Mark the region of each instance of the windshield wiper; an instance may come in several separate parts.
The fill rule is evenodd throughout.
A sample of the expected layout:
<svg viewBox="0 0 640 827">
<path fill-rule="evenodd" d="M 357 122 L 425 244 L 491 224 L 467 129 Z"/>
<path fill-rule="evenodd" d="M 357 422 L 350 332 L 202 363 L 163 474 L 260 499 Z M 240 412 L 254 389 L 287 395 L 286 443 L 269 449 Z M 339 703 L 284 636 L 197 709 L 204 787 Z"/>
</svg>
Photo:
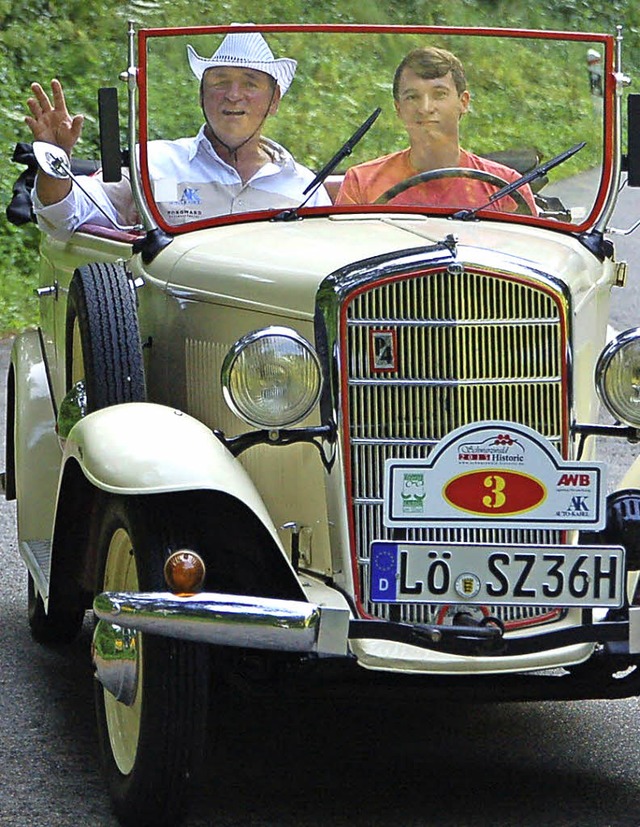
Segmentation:
<svg viewBox="0 0 640 827">
<path fill-rule="evenodd" d="M 500 199 L 510 194 L 524 185 L 529 183 L 545 175 L 548 171 L 562 163 L 582 149 L 587 143 L 583 141 L 551 159 L 547 162 L 536 167 L 521 177 L 498 190 L 490 197 L 487 203 L 481 206 L 471 209 L 460 210 L 452 215 L 453 219 L 467 220 L 475 217 L 479 211 L 487 208 Z"/>
<path fill-rule="evenodd" d="M 303 190 L 303 195 L 309 194 L 309 198 L 318 187 L 338 165 L 342 160 L 350 155 L 355 147 L 368 131 L 381 113 L 382 109 L 378 107 L 374 111 L 339 150 L 333 157 L 320 171 L 309 185 Z"/>
<path fill-rule="evenodd" d="M 305 205 L 326 179 L 342 160 L 350 155 L 355 147 L 369 130 L 382 111 L 379 106 L 374 111 L 342 146 L 325 166 L 320 170 L 312 181 L 302 192 L 308 197 L 297 207 L 283 211 L 274 217 L 274 220 L 291 220 L 297 218 L 298 210 L 305 206 Z"/>
</svg>

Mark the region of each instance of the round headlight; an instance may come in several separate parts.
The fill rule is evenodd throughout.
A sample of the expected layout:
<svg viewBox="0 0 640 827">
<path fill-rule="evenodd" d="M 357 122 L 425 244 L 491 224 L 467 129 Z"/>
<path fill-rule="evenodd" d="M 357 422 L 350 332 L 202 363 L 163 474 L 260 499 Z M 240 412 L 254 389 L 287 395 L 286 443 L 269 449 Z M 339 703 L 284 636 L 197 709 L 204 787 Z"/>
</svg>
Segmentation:
<svg viewBox="0 0 640 827">
<path fill-rule="evenodd" d="M 274 326 L 248 334 L 234 345 L 225 358 L 222 369 L 222 384 L 226 402 L 235 413 L 251 425 L 269 428 L 282 428 L 298 423 L 308 415 L 316 404 L 320 395 L 322 379 L 319 360 L 312 346 L 299 334 L 288 328 Z"/>
<path fill-rule="evenodd" d="M 634 328 L 621 333 L 606 346 L 599 357 L 596 369 L 596 386 L 602 402 L 617 420 L 633 427 L 640 427 L 640 328 Z"/>
</svg>

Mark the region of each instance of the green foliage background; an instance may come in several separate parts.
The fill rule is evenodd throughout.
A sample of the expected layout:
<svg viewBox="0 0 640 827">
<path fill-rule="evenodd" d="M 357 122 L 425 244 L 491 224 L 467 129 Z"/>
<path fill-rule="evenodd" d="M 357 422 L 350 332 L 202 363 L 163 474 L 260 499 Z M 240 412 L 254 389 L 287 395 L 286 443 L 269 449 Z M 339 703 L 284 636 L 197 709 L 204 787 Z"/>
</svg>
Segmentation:
<svg viewBox="0 0 640 827">
<path fill-rule="evenodd" d="M 31 140 L 24 120 L 30 83 L 37 80 L 47 86 L 51 77 L 59 77 L 66 89 L 70 110 L 87 116 L 78 156 L 97 157 L 96 91 L 100 86 L 115 85 L 119 73 L 127 67 L 126 32 L 128 19 L 145 26 L 198 25 L 235 22 L 396 23 L 436 25 L 479 25 L 552 29 L 575 31 L 614 32 L 616 25 L 623 25 L 625 71 L 634 78 L 640 65 L 640 0 L 609 0 L 606 4 L 587 0 L 443 0 L 361 0 L 357 3 L 346 0 L 273 0 L 259 10 L 254 0 L 97 0 L 0 0 L 0 191 L 3 207 L 9 203 L 14 178 L 23 170 L 10 161 L 15 142 Z M 3 212 L 0 217 L 0 336 L 34 323 L 38 314 L 33 292 L 36 282 L 38 232 L 33 226 L 15 228 L 6 221 Z M 502 86 L 509 85 L 503 110 L 493 107 L 492 122 L 486 123 L 487 134 L 499 124 L 504 135 L 510 122 L 518 132 L 513 106 L 526 106 L 533 85 L 523 72 L 509 73 L 509 66 L 501 66 Z M 549 119 L 539 125 L 540 134 L 527 137 L 549 156 L 561 146 L 562 110 L 573 91 L 563 87 L 549 103 Z M 315 165 L 323 163 L 336 147 L 324 147 L 319 136 L 330 134 L 333 112 L 328 110 L 325 122 L 286 125 L 286 130 L 304 130 L 308 138 L 305 161 Z M 348 53 L 337 55 L 335 66 L 317 66 L 318 82 L 297 93 L 319 95 L 333 74 L 335 85 L 340 83 L 339 59 L 351 63 L 359 57 Z M 360 95 L 344 89 L 344 122 L 352 126 L 376 105 L 365 106 Z M 476 62 L 496 60 L 496 56 L 471 55 Z M 362 91 L 378 82 L 364 76 Z M 482 151 L 482 133 L 473 148 Z M 380 140 L 388 141 L 391 135 L 381 131 Z M 377 150 L 369 143 L 368 158 Z M 398 148 L 385 143 L 384 152 Z M 309 74 L 314 76 L 310 55 Z"/>
</svg>

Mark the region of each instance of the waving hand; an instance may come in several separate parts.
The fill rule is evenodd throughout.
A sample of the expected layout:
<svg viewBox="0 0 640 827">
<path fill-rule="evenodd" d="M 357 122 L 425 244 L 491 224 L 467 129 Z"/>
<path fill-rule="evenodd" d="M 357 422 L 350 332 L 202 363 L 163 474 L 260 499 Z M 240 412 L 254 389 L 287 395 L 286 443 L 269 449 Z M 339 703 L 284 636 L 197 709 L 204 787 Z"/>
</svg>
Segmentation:
<svg viewBox="0 0 640 827">
<path fill-rule="evenodd" d="M 84 119 L 83 115 L 70 116 L 66 104 L 62 86 L 58 80 L 51 80 L 52 103 L 40 83 L 34 83 L 30 86 L 34 96 L 26 100 L 32 115 L 25 117 L 25 121 L 33 133 L 34 139 L 48 142 L 58 145 L 70 154 L 80 136 Z"/>
</svg>

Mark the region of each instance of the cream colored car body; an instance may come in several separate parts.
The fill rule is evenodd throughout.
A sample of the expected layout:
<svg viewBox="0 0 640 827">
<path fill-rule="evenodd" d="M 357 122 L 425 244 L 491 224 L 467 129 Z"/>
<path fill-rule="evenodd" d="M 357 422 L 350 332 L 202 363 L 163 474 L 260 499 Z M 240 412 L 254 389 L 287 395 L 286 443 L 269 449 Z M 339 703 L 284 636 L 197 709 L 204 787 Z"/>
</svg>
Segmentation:
<svg viewBox="0 0 640 827">
<path fill-rule="evenodd" d="M 10 436 L 9 491 L 17 495 L 20 548 L 46 611 L 64 602 L 74 574 L 74 543 L 87 550 L 91 544 L 88 514 L 102 493 L 134 498 L 163 493 L 204 492 L 229 496 L 262 526 L 264 541 L 296 598 L 318 608 L 317 616 L 296 618 L 314 629 L 312 653 L 345 655 L 370 670 L 448 674 L 532 671 L 580 664 L 596 652 L 602 628 L 616 644 L 620 628 L 582 622 L 583 608 L 573 603 L 543 617 L 521 617 L 514 626 L 489 615 L 489 628 L 465 610 L 453 613 L 475 629 L 467 634 L 452 619 L 426 620 L 421 603 L 396 616 L 396 607 L 365 609 L 361 589 L 371 562 L 369 547 L 384 530 L 372 517 L 363 547 L 357 547 L 350 478 L 360 472 L 346 467 L 351 437 L 344 391 L 350 386 L 338 333 L 341 302 L 366 289 L 433 268 L 453 281 L 467 272 L 532 290 L 537 302 L 551 296 L 559 309 L 562 344 L 549 357 L 561 362 L 551 383 L 561 384 L 562 433 L 548 436 L 560 443 L 573 472 L 594 456 L 600 409 L 593 377 L 607 337 L 611 291 L 623 285 L 625 270 L 604 238 L 615 203 L 621 170 L 621 95 L 626 82 L 613 36 L 566 37 L 576 50 L 592 42 L 605 52 L 604 106 L 587 98 L 590 113 L 605 125 L 590 133 L 600 155 L 588 185 L 585 211 L 545 202 L 539 214 L 525 216 L 488 210 L 477 215 L 420 207 L 336 207 L 206 219 L 185 227 L 168 225 L 154 198 L 143 141 L 130 161 L 133 189 L 142 224 L 137 234 L 82 226 L 67 242 L 42 235 L 40 286 L 41 326 L 16 339 L 10 376 Z M 98 262 L 121 265 L 135 294 L 148 401 L 107 407 L 84 416 L 70 431 L 63 423 L 68 391 L 78 377 L 69 377 L 69 288 L 77 267 Z M 296 428 L 255 433 L 224 401 L 221 378 L 226 355 L 248 334 L 275 326 L 292 329 L 319 350 L 324 383 L 322 400 Z M 146 128 L 163 107 L 150 104 L 147 95 L 161 94 L 136 65 L 134 34 L 130 31 L 129 140 L 135 146 L 139 94 Z M 85 595 L 94 588 L 92 555 L 85 550 L 76 579 Z M 164 66 L 157 32 L 140 33 L 137 46 Z M 640 652 L 637 608 L 629 609 L 628 658 Z M 462 369 L 449 380 L 440 364 L 423 385 L 465 385 Z M 101 607 L 99 617 L 136 629 L 137 607 L 126 621 L 114 603 L 113 614 Z M 640 488 L 640 465 L 630 467 L 619 490 Z M 346 36 L 339 27 L 309 27 L 309 37 Z M 560 528 L 564 545 L 577 547 L 579 530 L 572 524 Z M 279 649 L 277 638 L 247 638 L 247 647 Z M 393 336 L 383 312 L 380 318 L 355 320 Z M 587 144 L 582 141 L 556 158 L 540 175 L 570 158 Z M 626 600 L 636 599 L 637 571 L 629 570 Z M 468 309 L 462 300 L 446 324 L 454 329 Z M 282 606 L 265 604 L 255 610 L 273 622 Z M 534 37 L 529 33 L 495 31 L 506 42 Z M 483 412 L 464 410 L 465 428 L 483 420 Z M 422 450 L 438 450 L 448 436 L 423 440 Z M 395 418 L 418 421 L 432 416 L 403 410 Z M 392 371 L 374 364 L 369 384 Z M 539 33 L 547 51 L 563 38 Z M 492 636 L 499 646 L 487 654 L 481 644 Z M 385 431 L 385 414 L 376 409 L 376 428 Z M 518 418 L 497 413 L 490 419 L 513 424 Z M 478 384 L 494 386 L 501 381 L 488 373 Z M 307 118 L 304 98 L 291 112 Z M 536 379 L 544 385 L 546 366 L 539 364 Z M 529 353 L 524 340 L 513 364 Z M 225 643 L 215 628 L 207 642 Z M 221 612 L 221 601 L 213 594 L 206 599 Z M 476 310 L 483 298 L 474 296 L 466 301 Z M 546 323 L 534 314 L 523 326 Z M 615 436 L 635 435 L 613 424 Z M 477 531 L 471 515 L 462 530 Z M 487 348 L 500 350 L 499 335 Z M 544 431 L 544 404 L 537 425 Z M 422 34 L 449 36 L 450 32 L 426 31 Z M 379 485 L 371 501 L 383 500 Z M 183 624 L 175 636 L 190 636 Z M 575 138 L 582 138 L 579 118 Z"/>
<path fill-rule="evenodd" d="M 332 216 L 288 224 L 261 223 L 217 228 L 177 237 L 152 266 L 145 266 L 137 256 L 130 260 L 132 276 L 145 280 L 139 292 L 141 339 L 154 341 L 146 364 L 148 392 L 154 402 L 102 410 L 83 419 L 64 442 L 55 439 L 44 368 L 37 355 L 39 340 L 35 332 L 19 341 L 12 357 L 17 385 L 34 386 L 29 396 L 21 398 L 17 416 L 16 462 L 19 500 L 25 491 L 44 507 L 20 511 L 20 545 L 32 566 L 34 550 L 49 544 L 54 532 L 56 504 L 65 494 L 63 467 L 71 459 L 78 463 L 89 483 L 102 490 L 130 495 L 158 492 L 209 489 L 225 491 L 248 505 L 275 538 L 289 565 L 289 531 L 282 526 L 293 523 L 303 527 L 300 537 L 305 574 L 301 581 L 309 600 L 348 609 L 340 590 L 353 593 L 354 585 L 348 558 L 346 528 L 329 521 L 327 504 L 339 502 L 341 481 L 328 477 L 314 447 L 303 443 L 286 447 L 256 446 L 235 460 L 209 429 L 218 429 L 231 438 L 247 429 L 225 404 L 218 386 L 223 357 L 234 342 L 249 331 L 275 324 L 291 326 L 312 342 L 315 295 L 325 275 L 357 259 L 434 243 L 454 231 L 460 247 L 475 263 L 494 262 L 496 248 L 505 261 L 547 271 L 565 284 L 574 302 L 573 332 L 575 417 L 580 421 L 596 421 L 598 413 L 592 382 L 594 366 L 606 336 L 610 293 L 617 275 L 614 261 L 599 262 L 575 239 L 521 226 L 472 224 L 440 219 L 388 215 L 383 217 Z M 354 639 L 349 648 L 363 666 L 380 670 L 482 673 L 558 667 L 584 660 L 593 650 L 591 643 L 559 648 L 538 655 L 513 658 L 447 656 L 402 644 Z M 57 284 L 57 294 L 43 298 L 43 338 L 50 363 L 64 364 L 64 354 L 55 350 L 56 328 L 64 325 L 66 289 L 75 268 L 92 259 L 116 260 L 126 252 L 122 244 L 78 233 L 68 244 L 43 239 L 43 286 Z M 57 407 L 64 397 L 60 369 L 52 386 Z M 213 243 L 225 253 L 212 258 L 206 251 Z M 33 450 L 33 434 L 42 434 L 43 447 Z M 341 590 L 326 589 L 323 579 L 330 578 Z M 255 249 L 272 251 L 269 257 L 246 253 Z M 45 586 L 51 573 L 44 570 L 37 582 Z M 576 618 L 571 611 L 561 625 L 571 626 Z"/>
</svg>

